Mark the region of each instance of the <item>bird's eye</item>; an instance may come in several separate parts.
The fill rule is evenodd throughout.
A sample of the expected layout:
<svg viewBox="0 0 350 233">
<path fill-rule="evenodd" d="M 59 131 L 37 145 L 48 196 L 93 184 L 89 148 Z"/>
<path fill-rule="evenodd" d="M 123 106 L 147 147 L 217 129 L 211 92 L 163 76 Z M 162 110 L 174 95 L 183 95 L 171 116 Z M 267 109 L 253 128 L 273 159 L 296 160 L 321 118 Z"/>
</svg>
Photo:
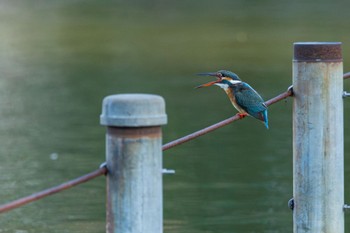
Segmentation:
<svg viewBox="0 0 350 233">
<path fill-rule="evenodd" d="M 218 78 L 222 78 L 223 77 L 222 73 L 218 72 L 217 75 Z"/>
</svg>

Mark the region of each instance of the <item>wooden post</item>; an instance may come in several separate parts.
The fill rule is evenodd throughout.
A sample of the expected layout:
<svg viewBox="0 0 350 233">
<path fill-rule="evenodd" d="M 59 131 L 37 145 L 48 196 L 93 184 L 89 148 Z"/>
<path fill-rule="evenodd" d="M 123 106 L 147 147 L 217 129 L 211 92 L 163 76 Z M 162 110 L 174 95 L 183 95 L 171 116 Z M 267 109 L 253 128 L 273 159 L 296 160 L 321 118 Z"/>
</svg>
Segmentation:
<svg viewBox="0 0 350 233">
<path fill-rule="evenodd" d="M 103 101 L 103 106 L 101 118 L 101 124 L 107 126 L 106 143 L 106 156 L 108 172 L 107 179 L 107 220 L 106 233 L 163 233 L 163 227 L 162 176 L 162 144 L 161 129 L 160 125 L 166 124 L 167 118 L 165 111 L 165 106 L 163 98 L 155 95 L 137 94 L 121 94 L 106 97 Z"/>
<path fill-rule="evenodd" d="M 293 109 L 293 164 L 294 181 L 293 185 L 294 191 L 294 209 L 293 213 L 294 223 L 294 233 L 344 233 L 344 215 L 343 211 L 344 199 L 344 172 L 343 111 L 343 69 L 341 47 L 341 43 L 310 43 L 294 43 L 293 81 L 294 102 Z"/>
</svg>

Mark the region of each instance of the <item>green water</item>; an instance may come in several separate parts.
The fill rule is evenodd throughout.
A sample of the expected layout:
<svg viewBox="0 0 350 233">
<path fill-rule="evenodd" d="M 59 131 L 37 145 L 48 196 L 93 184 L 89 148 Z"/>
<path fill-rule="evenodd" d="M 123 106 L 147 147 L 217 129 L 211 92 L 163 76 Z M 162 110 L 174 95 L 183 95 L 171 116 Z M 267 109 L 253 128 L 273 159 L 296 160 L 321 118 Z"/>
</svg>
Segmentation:
<svg viewBox="0 0 350 233">
<path fill-rule="evenodd" d="M 350 2 L 344 1 L 240 1 L 124 1 L 19 1 L 0 1 L 0 202 L 4 203 L 71 179 L 96 169 L 104 161 L 105 129 L 99 125 L 102 98 L 108 95 L 120 93 L 148 93 L 159 94 L 165 98 L 169 123 L 163 129 L 165 143 L 229 117 L 236 113 L 222 90 L 216 87 L 194 90 L 193 87 L 210 80 L 193 74 L 224 69 L 233 70 L 268 99 L 286 90 L 291 83 L 292 43 L 299 41 L 343 41 L 344 70 L 350 71 L 350 39 L 348 12 Z M 263 124 L 250 118 L 235 123 L 164 153 L 164 167 L 176 170 L 176 176 L 164 176 L 164 232 L 173 233 L 250 232 L 283 233 L 292 232 L 292 213 L 287 207 L 287 201 L 292 195 L 292 149 L 291 98 L 269 107 L 270 130 L 266 130 Z M 105 178 L 100 178 L 72 189 L 0 215 L 0 232 L 30 233 L 34 232 L 73 233 L 105 232 Z M 345 162 L 349 156 L 349 124 L 345 121 Z M 350 102 L 345 101 L 345 119 L 349 117 Z M 350 180 L 350 168 L 346 165 L 345 181 Z M 345 184 L 346 199 L 349 200 L 350 188 Z M 350 86 L 347 82 L 344 86 L 349 90 Z"/>
</svg>

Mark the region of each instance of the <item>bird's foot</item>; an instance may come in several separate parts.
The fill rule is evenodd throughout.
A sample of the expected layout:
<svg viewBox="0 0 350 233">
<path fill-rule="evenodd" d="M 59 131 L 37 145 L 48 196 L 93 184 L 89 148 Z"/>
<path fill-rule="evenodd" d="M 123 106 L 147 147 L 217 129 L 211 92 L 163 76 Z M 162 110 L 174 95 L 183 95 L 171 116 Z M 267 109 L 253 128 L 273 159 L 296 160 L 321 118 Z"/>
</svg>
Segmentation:
<svg viewBox="0 0 350 233">
<path fill-rule="evenodd" d="M 240 119 L 242 119 L 248 115 L 247 113 L 238 113 Z"/>
</svg>

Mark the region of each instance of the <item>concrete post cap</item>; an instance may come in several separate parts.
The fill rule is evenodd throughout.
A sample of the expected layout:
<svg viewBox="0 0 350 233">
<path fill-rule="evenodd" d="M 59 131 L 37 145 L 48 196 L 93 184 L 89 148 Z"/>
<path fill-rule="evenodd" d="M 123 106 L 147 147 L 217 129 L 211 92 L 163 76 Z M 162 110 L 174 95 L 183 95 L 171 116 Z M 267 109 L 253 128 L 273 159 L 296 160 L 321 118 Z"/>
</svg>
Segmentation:
<svg viewBox="0 0 350 233">
<path fill-rule="evenodd" d="M 101 125 L 109 126 L 124 127 L 133 127 L 152 126 L 156 126 L 163 125 L 167 123 L 167 116 L 165 112 L 165 103 L 164 99 L 160 96 L 151 94 L 117 94 L 105 97 L 103 100 L 102 114 L 100 116 L 100 121 Z"/>
<path fill-rule="evenodd" d="M 311 62 L 324 62 L 331 61 L 329 62 L 336 61 L 342 61 L 342 49 L 341 47 L 342 43 L 340 42 L 297 42 L 295 43 L 294 44 L 294 61 Z"/>
</svg>

